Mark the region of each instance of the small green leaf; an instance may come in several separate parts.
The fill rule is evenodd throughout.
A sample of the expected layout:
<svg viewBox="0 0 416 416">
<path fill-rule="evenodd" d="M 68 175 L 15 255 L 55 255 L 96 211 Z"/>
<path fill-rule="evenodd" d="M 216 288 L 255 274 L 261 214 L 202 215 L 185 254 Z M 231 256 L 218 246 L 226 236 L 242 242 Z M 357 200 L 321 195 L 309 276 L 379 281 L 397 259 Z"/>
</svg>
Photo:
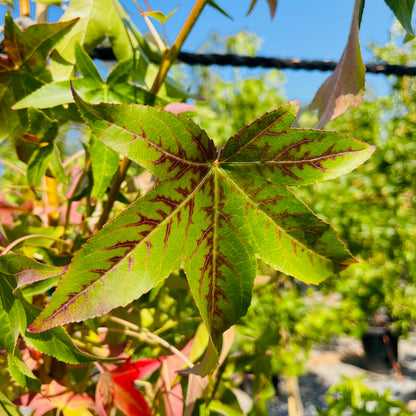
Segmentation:
<svg viewBox="0 0 416 416">
<path fill-rule="evenodd" d="M 304 185 L 337 177 L 350 171 L 368 159 L 375 148 L 340 133 L 291 128 L 299 105 L 291 102 L 269 113 L 239 131 L 218 154 L 213 142 L 197 125 L 183 117 L 150 107 L 138 105 L 88 104 L 74 93 L 75 101 L 83 118 L 100 141 L 149 170 L 157 179 L 155 187 L 110 222 L 77 252 L 53 295 L 50 303 L 30 327 L 30 331 L 37 332 L 70 322 L 83 320 L 106 313 L 118 306 L 124 306 L 159 284 L 174 270 L 183 268 L 197 306 L 210 334 L 210 344 L 203 362 L 192 370 L 201 375 L 207 374 L 217 363 L 222 333 L 245 314 L 250 303 L 252 288 L 257 266 L 256 257 L 263 259 L 276 269 L 309 283 L 318 283 L 355 260 L 329 225 L 318 218 L 294 196 L 289 187 Z"/>
<path fill-rule="evenodd" d="M 83 77 L 89 79 L 90 83 L 93 84 L 95 83 L 98 88 L 102 87 L 104 82 L 97 69 L 93 61 L 90 57 L 85 51 L 83 47 L 78 43 L 75 46 L 75 52 L 76 64 L 77 68 Z"/>
<path fill-rule="evenodd" d="M 93 198 L 100 199 L 104 197 L 107 187 L 109 186 L 112 179 L 117 170 L 120 159 L 118 153 L 108 147 L 93 136 L 91 136 L 89 150 L 91 155 L 94 184 L 91 195 Z"/>
<path fill-rule="evenodd" d="M 410 35 L 415 35 L 414 31 L 412 27 L 412 16 L 415 0 L 385 0 L 385 2 L 392 11 L 403 27 Z"/>
<path fill-rule="evenodd" d="M 23 360 L 19 350 L 15 349 L 14 353 L 8 353 L 8 367 L 11 377 L 20 385 L 29 389 L 30 390 L 40 392 L 41 382 L 32 372 L 27 366 Z"/>
<path fill-rule="evenodd" d="M 118 11 L 120 6 L 118 0 L 72 0 L 61 20 L 69 20 L 76 17 L 80 20 L 71 30 L 64 39 L 59 42 L 54 53 L 51 57 L 51 70 L 55 81 L 68 80 L 73 72 L 76 58 L 75 53 L 76 44 L 80 43 L 87 52 L 90 52 L 106 38 L 108 38 L 118 60 L 124 60 L 132 57 L 133 52 L 130 39 L 121 17 Z"/>
<path fill-rule="evenodd" d="M 40 110 L 30 107 L 28 111 L 28 118 L 30 130 L 30 133 L 37 138 L 39 147 L 33 153 L 28 163 L 27 175 L 28 183 L 32 186 L 38 187 L 49 166 L 53 161 L 56 167 L 56 153 L 54 150 L 54 141 L 58 133 L 59 123 L 55 120 L 50 119 L 47 115 Z"/>
<path fill-rule="evenodd" d="M 0 0 L 0 4 L 7 7 L 12 8 L 13 10 L 15 9 L 14 4 L 14 0 Z"/>
<path fill-rule="evenodd" d="M 165 24 L 174 14 L 177 10 L 179 6 L 177 6 L 174 10 L 167 15 L 160 11 L 151 11 L 145 12 L 141 11 L 140 13 L 141 15 L 145 15 L 153 18 L 159 21 L 160 23 Z"/>
</svg>

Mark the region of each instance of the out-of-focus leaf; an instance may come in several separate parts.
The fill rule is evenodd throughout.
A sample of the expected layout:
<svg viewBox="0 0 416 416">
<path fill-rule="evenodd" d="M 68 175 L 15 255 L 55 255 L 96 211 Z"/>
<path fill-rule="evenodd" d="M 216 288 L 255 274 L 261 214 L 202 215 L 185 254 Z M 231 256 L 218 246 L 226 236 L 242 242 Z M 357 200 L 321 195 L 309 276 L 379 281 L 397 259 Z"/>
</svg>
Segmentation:
<svg viewBox="0 0 416 416">
<path fill-rule="evenodd" d="M 41 416 L 57 408 L 57 414 L 61 414 L 65 416 L 93 416 L 95 407 L 94 401 L 85 393 L 78 394 L 70 390 L 65 386 L 58 383 L 53 379 L 50 384 L 42 385 L 42 390 L 41 394 L 37 394 L 32 398 L 28 395 L 21 397 L 19 400 L 22 404 L 35 410 L 32 416 Z"/>
<path fill-rule="evenodd" d="M 35 1 L 37 3 L 52 5 L 58 6 L 62 3 L 61 2 L 60 0 L 32 0 Z"/>
<path fill-rule="evenodd" d="M 4 6 L 9 7 L 13 9 L 15 9 L 14 4 L 14 0 L 0 0 L 0 4 Z"/>
<path fill-rule="evenodd" d="M 277 10 L 278 0 L 267 0 L 267 2 L 269 6 L 271 18 L 273 19 Z M 252 0 L 248 10 L 247 15 L 248 15 L 251 13 L 255 6 L 257 2 L 257 0 Z"/>
<path fill-rule="evenodd" d="M 143 359 L 132 362 L 129 360 L 125 362 L 122 366 L 111 372 L 111 376 L 114 384 L 114 403 L 126 416 L 151 416 L 151 411 L 143 395 L 134 385 L 134 381 L 154 372 L 161 364 L 164 359 Z"/>
<path fill-rule="evenodd" d="M 150 171 L 158 181 L 155 187 L 109 223 L 76 253 L 66 273 L 62 278 L 49 304 L 30 328 L 34 332 L 104 314 L 116 307 L 126 305 L 162 282 L 174 269 L 184 268 L 193 297 L 210 334 L 210 341 L 206 356 L 195 370 L 201 375 L 207 374 L 217 362 L 222 333 L 245 314 L 250 303 L 257 256 L 273 267 L 308 283 L 318 283 L 339 270 L 356 261 L 342 243 L 331 226 L 318 218 L 296 197 L 289 187 L 304 185 L 334 178 L 347 173 L 368 159 L 374 150 L 371 146 L 336 132 L 291 128 L 299 106 L 292 102 L 264 115 L 238 132 L 218 154 L 214 144 L 204 131 L 188 119 L 149 106 L 104 104 L 90 105 L 74 93 L 76 103 L 84 119 L 97 137 L 107 145 Z"/>
<path fill-rule="evenodd" d="M 108 186 L 117 170 L 119 163 L 119 154 L 98 140 L 92 135 L 90 141 L 90 145 L 89 149 L 91 156 L 94 182 L 91 195 L 93 198 L 102 199 Z"/>
<path fill-rule="evenodd" d="M 5 416 L 21 416 L 21 414 L 18 409 L 7 397 L 4 393 L 0 391 L 0 414 L 2 414 Z"/>
<path fill-rule="evenodd" d="M 160 23 L 165 24 L 174 14 L 177 10 L 179 6 L 177 6 L 174 10 L 167 15 L 160 11 L 150 11 L 146 12 L 142 11 L 140 13 L 141 15 L 145 15 L 153 18 L 159 21 Z"/>
<path fill-rule="evenodd" d="M 44 175 L 52 160 L 56 161 L 56 153 L 54 150 L 54 140 L 58 133 L 58 129 L 59 125 L 58 121 L 50 119 L 47 115 L 40 110 L 30 107 L 28 110 L 28 117 L 30 132 L 33 136 L 37 138 L 37 142 L 38 148 L 33 153 L 28 164 L 27 175 L 28 183 L 32 186 L 38 187 L 39 186 Z M 63 179 L 66 180 L 65 174 Z"/>
<path fill-rule="evenodd" d="M 196 107 L 197 106 L 184 103 L 175 102 L 167 105 L 164 108 L 165 111 L 168 111 L 174 114 L 180 114 L 188 111 L 192 111 L 196 109 Z"/>
<path fill-rule="evenodd" d="M 333 73 L 321 86 L 317 92 L 311 104 L 311 109 L 318 109 L 319 120 L 316 128 L 322 128 L 326 123 L 344 113 L 349 106 L 356 108 L 363 100 L 365 85 L 365 67 L 361 55 L 359 39 L 359 6 L 360 0 L 355 0 L 354 10 L 350 30 L 348 41 L 342 56 Z"/>
<path fill-rule="evenodd" d="M 385 0 L 385 2 L 392 11 L 403 27 L 410 35 L 415 35 L 414 31 L 412 27 L 412 16 L 415 0 Z"/>
<path fill-rule="evenodd" d="M 207 3 L 207 4 L 215 9 L 221 13 L 225 16 L 232 20 L 234 19 L 223 9 L 213 0 L 208 0 Z"/>
<path fill-rule="evenodd" d="M 55 81 L 60 81 L 69 79 L 72 75 L 75 64 L 75 46 L 77 42 L 81 44 L 86 51 L 90 52 L 106 38 L 108 37 L 116 57 L 120 61 L 125 60 L 132 57 L 133 51 L 129 36 L 119 13 L 118 0 L 72 0 L 61 20 L 69 20 L 76 17 L 80 19 L 78 22 L 62 40 L 58 43 L 55 51 L 52 55 L 51 70 Z"/>
<path fill-rule="evenodd" d="M 56 42 L 64 36 L 76 22 L 77 19 L 67 22 L 48 24 L 38 24 L 30 26 L 22 32 L 13 20 L 9 11 L 5 16 L 4 37 L 4 50 L 7 56 L 0 56 L 0 138 L 9 137 L 14 141 L 19 141 L 21 135 L 27 127 L 27 111 L 13 111 L 11 108 L 16 102 L 43 85 L 51 81 L 51 74 L 46 68 L 46 59 Z"/>
<path fill-rule="evenodd" d="M 30 390 L 38 392 L 40 391 L 41 382 L 40 381 L 27 366 L 23 360 L 19 350 L 15 347 L 14 351 L 8 353 L 8 367 L 11 377 L 20 385 L 29 389 Z"/>
</svg>

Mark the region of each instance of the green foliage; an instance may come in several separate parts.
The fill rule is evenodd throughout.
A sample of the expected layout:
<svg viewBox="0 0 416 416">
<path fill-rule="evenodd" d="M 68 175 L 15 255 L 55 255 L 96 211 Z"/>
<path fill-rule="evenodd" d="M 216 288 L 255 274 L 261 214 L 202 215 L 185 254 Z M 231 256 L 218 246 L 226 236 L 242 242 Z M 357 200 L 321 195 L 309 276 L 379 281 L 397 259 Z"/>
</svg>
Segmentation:
<svg viewBox="0 0 416 416">
<path fill-rule="evenodd" d="M 328 405 L 328 410 L 317 409 L 319 416 L 336 416 L 347 413 L 353 416 L 357 416 L 384 415 L 388 416 L 393 415 L 411 415 L 410 411 L 406 409 L 404 403 L 390 398 L 390 393 L 388 390 L 382 394 L 376 391 L 371 389 L 362 383 L 360 378 L 351 379 L 347 378 L 343 378 L 341 382 L 331 387 L 328 391 L 326 398 Z"/>
<path fill-rule="evenodd" d="M 5 19 L 4 56 L 0 57 L 0 145 L 4 167 L 0 173 L 0 346 L 3 359 L 0 372 L 0 404 L 7 414 L 15 414 L 10 400 L 48 411 L 63 411 L 69 401 L 75 406 L 67 409 L 89 415 L 94 404 L 109 415 L 115 406 L 130 414 L 141 414 L 132 397 L 149 413 L 144 395 L 155 414 L 169 414 L 171 408 L 179 413 L 267 414 L 267 400 L 274 395 L 271 378 L 277 371 L 291 376 L 301 374 L 305 357 L 313 344 L 343 330 L 345 318 L 338 313 L 345 306 L 349 289 L 362 281 L 354 273 L 367 279 L 366 294 L 355 299 L 372 307 L 371 299 L 403 294 L 401 308 L 407 308 L 409 322 L 416 309 L 408 298 L 415 291 L 413 284 L 397 286 L 414 274 L 414 231 L 406 217 L 413 209 L 414 167 L 407 157 L 412 151 L 413 109 L 410 112 L 409 97 L 401 101 L 402 89 L 393 103 L 365 104 L 359 130 L 348 113 L 338 124 L 343 131 L 356 131 L 360 137 L 370 137 L 379 132 L 373 123 L 364 120 L 365 111 L 386 124 L 389 134 L 403 136 L 399 144 L 374 140 L 385 155 L 377 154 L 357 175 L 361 182 L 354 182 L 352 175 L 323 185 L 315 183 L 338 178 L 359 166 L 373 154 L 374 147 L 335 131 L 297 128 L 301 123 L 294 120 L 299 107 L 296 102 L 283 105 L 283 77 L 277 71 L 244 79 L 243 71 L 234 71 L 234 79 L 223 82 L 217 74 L 201 70 L 196 73 L 199 86 L 192 97 L 204 96 L 206 103 L 198 103 L 193 115 L 198 124 L 176 113 L 189 109 L 185 102 L 190 95 L 179 82 L 166 77 L 186 37 L 206 4 L 225 14 L 215 1 L 198 0 L 173 46 L 159 53 L 153 41 L 139 33 L 118 0 L 71 0 L 59 23 L 34 24 L 22 32 L 8 13 Z M 356 7 L 342 72 L 326 94 L 340 91 L 345 95 L 348 80 L 364 77 L 355 65 L 356 78 L 348 78 L 343 71 L 353 62 L 359 63 L 358 28 L 362 8 Z M 393 219 L 389 230 L 363 228 L 357 213 L 362 203 L 369 214 L 372 208 L 364 195 L 367 186 L 383 215 Z M 255 55 L 261 41 L 247 32 L 225 40 L 214 39 L 211 46 L 229 52 Z M 340 271 L 356 261 L 332 227 L 312 212 L 313 205 L 322 217 L 332 219 L 358 258 L 379 250 L 367 266 L 356 266 L 346 276 L 353 277 L 342 284 L 334 280 Z M 110 44 L 118 61 L 105 78 L 88 54 L 100 43 Z M 316 284 L 329 277 L 326 289 L 344 294 L 344 303 L 325 309 L 318 291 L 305 289 L 298 281 Z M 372 266 L 381 265 L 383 248 L 390 260 L 384 266 L 402 273 L 388 296 Z M 133 385 L 145 363 L 157 364 L 143 382 L 146 387 L 140 392 Z M 254 375 L 252 399 L 239 386 L 248 371 Z M 397 253 L 392 245 L 401 242 L 406 260 L 396 269 Z M 149 15 L 169 25 L 169 17 L 153 11 Z M 273 18 L 278 1 L 267 1 Z M 386 121 L 397 105 L 397 121 Z M 380 176 L 364 176 L 374 168 Z M 311 198 L 310 186 L 321 199 Z M 396 174 L 396 182 L 387 184 L 390 176 Z M 254 286 L 253 308 L 248 311 Z M 160 35 L 152 34 L 161 48 Z M 261 281 L 273 281 L 266 287 Z M 399 118 L 409 108 L 408 116 Z"/>
<path fill-rule="evenodd" d="M 308 283 L 318 283 L 333 273 L 334 268 L 341 268 L 354 261 L 331 228 L 317 219 L 291 192 L 286 186 L 303 185 L 336 177 L 349 171 L 369 157 L 373 149 L 362 143 L 335 133 L 290 128 L 297 111 L 297 104 L 289 104 L 265 115 L 232 137 L 217 156 L 213 142 L 195 125 L 180 116 L 147 107 L 100 104 L 91 105 L 74 96 L 79 109 L 94 134 L 113 149 L 146 168 L 161 182 L 143 198 L 133 204 L 78 252 L 59 285 L 48 307 L 30 328 L 36 332 L 62 324 L 103 314 L 118 306 L 124 306 L 163 281 L 176 268 L 183 267 L 196 303 L 213 339 L 214 345 L 219 345 L 219 336 L 241 316 L 245 314 L 249 304 L 255 271 L 254 256 L 262 258 L 273 267 Z M 124 283 L 120 286 L 120 275 Z M 116 291 L 118 296 L 110 296 Z"/>
</svg>

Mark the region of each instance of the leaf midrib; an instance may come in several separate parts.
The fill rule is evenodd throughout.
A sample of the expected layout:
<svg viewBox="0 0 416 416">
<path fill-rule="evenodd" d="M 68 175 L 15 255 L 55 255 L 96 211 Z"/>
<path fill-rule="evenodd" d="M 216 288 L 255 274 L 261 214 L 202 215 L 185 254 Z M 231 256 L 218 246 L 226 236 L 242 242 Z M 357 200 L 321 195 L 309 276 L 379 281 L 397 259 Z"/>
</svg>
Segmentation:
<svg viewBox="0 0 416 416">
<path fill-rule="evenodd" d="M 74 297 L 67 301 L 63 303 L 49 316 L 43 320 L 41 324 L 46 323 L 51 320 L 60 313 L 62 309 L 73 303 L 80 297 L 89 292 L 89 290 L 102 280 L 109 273 L 129 256 L 138 248 L 148 240 L 156 231 L 173 217 L 177 214 L 177 212 L 185 206 L 187 202 L 192 199 L 202 186 L 208 179 L 212 173 L 212 169 L 210 169 L 205 176 L 189 195 L 187 196 L 177 208 L 172 211 L 172 213 L 162 220 L 159 225 L 152 230 L 145 238 L 133 248 L 124 255 L 123 258 L 116 262 L 103 274 L 89 284 L 88 287 L 77 293 Z M 89 255 L 94 255 L 97 253 L 95 251 Z M 66 274 L 61 277 L 64 278 Z"/>
</svg>

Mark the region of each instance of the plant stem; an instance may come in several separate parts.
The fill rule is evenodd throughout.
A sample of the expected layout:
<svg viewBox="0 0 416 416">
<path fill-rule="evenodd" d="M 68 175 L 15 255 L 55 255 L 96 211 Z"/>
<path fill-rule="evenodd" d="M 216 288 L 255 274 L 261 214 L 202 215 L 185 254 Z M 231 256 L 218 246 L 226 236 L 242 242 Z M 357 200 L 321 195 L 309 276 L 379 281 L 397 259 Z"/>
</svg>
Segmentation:
<svg viewBox="0 0 416 416">
<path fill-rule="evenodd" d="M 168 72 L 173 63 L 177 59 L 178 54 L 191 30 L 195 24 L 203 9 L 207 2 L 207 0 L 197 0 L 186 21 L 171 48 L 168 49 L 163 55 L 161 63 L 159 69 L 158 73 L 150 90 L 153 94 L 157 94 L 161 86 L 165 80 Z"/>
<path fill-rule="evenodd" d="M 104 205 L 103 210 L 97 223 L 95 228 L 100 230 L 106 222 L 111 211 L 120 189 L 122 183 L 126 175 L 130 162 L 128 158 L 124 157 L 114 177 L 111 189 L 107 199 Z"/>
<path fill-rule="evenodd" d="M 20 15 L 23 16 L 30 16 L 30 1 L 28 0 L 20 0 L 19 3 Z"/>
<path fill-rule="evenodd" d="M 50 236 L 46 235 L 38 234 L 34 234 L 32 235 L 27 235 L 19 238 L 14 241 L 5 248 L 0 254 L 0 255 L 4 255 L 8 253 L 11 249 L 23 241 L 34 238 L 43 238 L 52 240 L 60 243 L 69 247 L 71 244 L 64 240 Z"/>
<path fill-rule="evenodd" d="M 162 338 L 147 330 L 143 328 L 141 328 L 134 324 L 130 322 L 114 316 L 109 316 L 108 319 L 119 324 L 138 332 L 142 332 L 149 338 L 163 346 L 183 360 L 185 363 L 191 367 L 195 366 L 183 353 Z"/>
<path fill-rule="evenodd" d="M 49 225 L 54 226 L 58 224 L 59 218 L 59 201 L 56 178 L 47 176 L 45 176 L 46 198 L 47 202 L 48 214 L 48 219 Z"/>
<path fill-rule="evenodd" d="M 156 95 L 166 78 L 169 69 L 177 57 L 182 46 L 201 13 L 208 0 L 197 0 L 185 23 L 171 48 L 166 51 L 163 55 L 159 69 L 150 91 L 151 93 Z M 120 189 L 120 187 L 125 178 L 130 162 L 128 158 L 124 157 L 115 176 L 110 192 L 104 206 L 103 211 L 96 225 L 97 230 L 101 228 L 106 223 Z"/>
</svg>

